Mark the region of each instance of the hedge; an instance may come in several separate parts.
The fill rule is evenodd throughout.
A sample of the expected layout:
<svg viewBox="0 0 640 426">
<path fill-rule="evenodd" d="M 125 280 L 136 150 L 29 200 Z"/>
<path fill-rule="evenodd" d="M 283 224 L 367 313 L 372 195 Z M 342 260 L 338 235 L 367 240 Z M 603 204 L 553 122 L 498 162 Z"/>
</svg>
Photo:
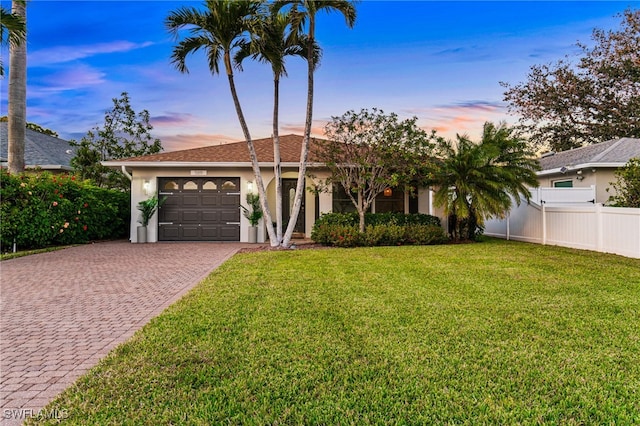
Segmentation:
<svg viewBox="0 0 640 426">
<path fill-rule="evenodd" d="M 446 235 L 441 227 L 439 218 L 424 214 L 404 214 L 394 213 L 366 214 L 365 219 L 365 231 L 361 233 L 358 226 L 359 220 L 357 213 L 330 213 L 321 216 L 316 222 L 312 231 L 311 237 L 313 241 L 325 245 L 343 247 L 394 245 L 418 245 L 441 244 L 447 241 Z"/>
<path fill-rule="evenodd" d="M 11 250 L 14 242 L 19 249 L 34 249 L 52 246 L 85 243 L 89 241 L 120 238 L 128 235 L 128 229 L 130 213 L 130 193 L 99 188 L 87 181 L 78 181 L 75 176 L 63 175 L 54 175 L 47 172 L 13 175 L 4 170 L 0 173 L 0 250 L 4 252 Z"/>
</svg>

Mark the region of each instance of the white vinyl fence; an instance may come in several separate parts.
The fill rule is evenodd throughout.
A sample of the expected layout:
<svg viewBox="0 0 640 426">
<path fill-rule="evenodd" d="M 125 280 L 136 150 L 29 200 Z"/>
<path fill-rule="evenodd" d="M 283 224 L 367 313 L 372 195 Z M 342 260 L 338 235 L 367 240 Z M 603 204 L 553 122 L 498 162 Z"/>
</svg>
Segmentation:
<svg viewBox="0 0 640 426">
<path fill-rule="evenodd" d="M 566 205 L 554 204 L 544 202 L 540 205 L 534 202 L 523 201 L 519 207 L 515 205 L 506 219 L 493 219 L 486 221 L 484 235 L 542 244 L 554 245 L 617 254 L 634 258 L 640 258 L 640 208 L 605 207 L 600 204 L 586 203 Z"/>
</svg>

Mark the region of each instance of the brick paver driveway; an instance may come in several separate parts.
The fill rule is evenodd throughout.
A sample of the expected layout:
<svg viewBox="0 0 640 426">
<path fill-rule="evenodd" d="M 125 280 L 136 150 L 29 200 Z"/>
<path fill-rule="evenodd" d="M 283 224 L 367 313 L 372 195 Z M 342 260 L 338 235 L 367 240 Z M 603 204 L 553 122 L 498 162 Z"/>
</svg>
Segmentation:
<svg viewBox="0 0 640 426">
<path fill-rule="evenodd" d="M 59 393 L 94 365 L 112 349 L 130 337 L 138 329 L 185 293 L 243 246 L 242 244 L 210 243 L 177 243 L 133 244 L 122 241 L 93 244 L 4 261 L 0 265 L 1 292 L 0 319 L 0 422 L 3 426 L 18 423 L 29 415 L 34 415 Z"/>
</svg>

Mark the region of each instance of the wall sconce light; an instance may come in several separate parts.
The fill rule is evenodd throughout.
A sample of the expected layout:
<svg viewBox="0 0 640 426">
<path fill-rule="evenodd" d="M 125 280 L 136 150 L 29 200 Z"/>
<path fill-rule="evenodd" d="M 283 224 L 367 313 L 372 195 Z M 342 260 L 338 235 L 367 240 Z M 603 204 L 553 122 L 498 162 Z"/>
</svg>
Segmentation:
<svg viewBox="0 0 640 426">
<path fill-rule="evenodd" d="M 253 183 L 252 181 L 248 181 L 247 184 L 247 190 L 249 193 L 253 192 Z"/>
<path fill-rule="evenodd" d="M 578 170 L 577 173 L 577 175 L 582 175 L 583 171 L 582 173 L 582 170 Z"/>
<path fill-rule="evenodd" d="M 148 180 L 144 180 L 143 183 L 143 190 L 146 196 L 150 194 L 151 186 L 151 182 Z"/>
<path fill-rule="evenodd" d="M 579 181 L 581 181 L 585 178 L 581 175 L 579 175 L 575 178 Z"/>
<path fill-rule="evenodd" d="M 392 196 L 392 188 L 385 188 L 383 194 L 385 197 L 389 197 Z"/>
</svg>

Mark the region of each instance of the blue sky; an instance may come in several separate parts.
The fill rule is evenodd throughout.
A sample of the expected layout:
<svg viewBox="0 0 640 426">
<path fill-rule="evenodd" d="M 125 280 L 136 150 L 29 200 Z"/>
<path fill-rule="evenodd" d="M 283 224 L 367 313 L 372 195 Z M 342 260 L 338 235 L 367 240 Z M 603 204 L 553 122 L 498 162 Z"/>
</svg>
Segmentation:
<svg viewBox="0 0 640 426">
<path fill-rule="evenodd" d="M 375 107 L 406 117 L 417 116 L 421 127 L 451 137 L 462 132 L 476 138 L 485 120 L 514 122 L 516 118 L 507 114 L 500 80 L 513 84 L 524 81 L 531 65 L 549 63 L 580 52 L 575 45 L 578 40 L 589 45 L 592 28 L 617 29 L 622 19 L 614 16 L 629 7 L 640 8 L 640 1 L 541 2 L 480 1 L 362 1 L 357 4 L 358 16 L 354 29 L 348 30 L 340 14 L 321 15 L 316 35 L 323 49 L 323 59 L 315 78 L 314 133 L 320 137 L 325 122 L 349 110 Z M 201 55 L 188 58 L 189 74 L 180 74 L 168 60 L 175 42 L 163 26 L 168 13 L 183 5 L 202 6 L 202 1 L 60 1 L 30 0 L 28 8 L 28 120 L 58 132 L 62 138 L 79 140 L 89 129 L 103 124 L 105 111 L 113 107 L 112 99 L 127 91 L 135 111 L 149 110 L 154 128 L 153 135 L 162 139 L 165 150 L 176 150 L 243 139 L 225 76 L 211 76 Z M 253 139 L 271 135 L 272 78 L 269 66 L 248 62 L 235 79 Z M 305 115 L 306 89 L 306 65 L 299 59 L 288 60 L 289 77 L 281 81 L 281 134 L 302 133 Z M 0 115 L 6 115 L 7 80 L 1 81 Z M 2 50 L 3 61 L 8 67 L 8 53 Z M 2 6 L 10 8 L 10 2 L 2 0 Z"/>
</svg>

